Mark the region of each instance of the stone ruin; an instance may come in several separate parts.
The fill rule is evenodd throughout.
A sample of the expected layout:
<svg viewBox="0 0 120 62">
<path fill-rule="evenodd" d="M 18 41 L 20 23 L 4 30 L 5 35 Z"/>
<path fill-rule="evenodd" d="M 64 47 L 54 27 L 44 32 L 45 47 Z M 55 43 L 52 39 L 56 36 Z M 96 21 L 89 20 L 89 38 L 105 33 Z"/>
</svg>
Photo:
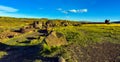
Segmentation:
<svg viewBox="0 0 120 62">
<path fill-rule="evenodd" d="M 49 31 L 53 30 L 53 27 L 57 26 L 57 23 L 53 23 L 55 22 L 53 21 L 48 20 L 47 22 L 43 22 L 35 21 L 27 26 L 25 26 L 19 29 L 17 32 L 23 33 L 33 31 L 36 29 L 44 30 Z M 60 22 L 60 26 L 67 26 L 71 25 L 71 23 L 64 21 L 65 22 Z M 81 24 L 77 23 L 74 23 L 73 26 L 79 26 Z"/>
<path fill-rule="evenodd" d="M 34 21 L 33 24 L 33 28 L 39 28 L 39 22 L 38 21 Z"/>
<path fill-rule="evenodd" d="M 25 33 L 25 28 L 20 28 L 19 32 L 20 30 L 20 33 Z"/>
<path fill-rule="evenodd" d="M 23 33 L 33 31 L 36 29 L 42 29 L 43 26 L 41 25 L 43 24 L 38 21 L 34 21 L 33 23 L 28 25 L 29 26 L 25 26 L 19 29 L 20 30 L 15 30 L 15 32 Z"/>
<path fill-rule="evenodd" d="M 30 28 L 41 29 L 42 29 L 43 25 L 43 23 L 38 21 L 34 21 L 33 23 L 29 25 Z"/>
<path fill-rule="evenodd" d="M 31 32 L 35 30 L 27 27 L 23 27 L 19 29 L 18 32 L 21 33 Z"/>
<path fill-rule="evenodd" d="M 67 26 L 70 25 L 66 22 L 61 22 L 61 25 L 63 26 Z"/>
</svg>

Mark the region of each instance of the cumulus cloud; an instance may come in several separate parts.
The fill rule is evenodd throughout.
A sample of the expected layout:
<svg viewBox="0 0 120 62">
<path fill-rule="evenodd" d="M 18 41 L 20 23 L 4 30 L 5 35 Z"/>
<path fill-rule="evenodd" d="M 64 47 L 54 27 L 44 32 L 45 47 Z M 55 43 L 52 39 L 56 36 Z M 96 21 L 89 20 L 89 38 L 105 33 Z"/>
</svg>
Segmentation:
<svg viewBox="0 0 120 62">
<path fill-rule="evenodd" d="M 88 10 L 86 9 L 71 9 L 73 10 L 68 10 L 69 12 L 76 13 L 81 13 L 88 12 Z"/>
<path fill-rule="evenodd" d="M 15 8 L 2 5 L 0 5 L 0 12 L 17 12 L 18 10 L 19 9 L 15 9 Z"/>
<path fill-rule="evenodd" d="M 58 8 L 57 10 L 65 14 L 72 13 L 84 13 L 88 12 L 88 9 L 76 9 L 64 10 L 62 8 Z"/>
</svg>

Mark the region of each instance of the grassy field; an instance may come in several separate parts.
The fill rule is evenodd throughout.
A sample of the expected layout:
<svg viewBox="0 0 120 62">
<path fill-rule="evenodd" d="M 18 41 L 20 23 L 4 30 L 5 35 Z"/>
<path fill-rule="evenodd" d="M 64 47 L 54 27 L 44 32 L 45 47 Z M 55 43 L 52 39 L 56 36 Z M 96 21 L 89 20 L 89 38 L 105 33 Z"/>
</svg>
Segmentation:
<svg viewBox="0 0 120 62">
<path fill-rule="evenodd" d="M 120 27 L 119 29 L 120 25 L 118 24 L 108 24 L 110 25 L 106 24 L 86 24 L 84 25 L 83 25 L 79 27 L 72 26 L 66 27 L 58 27 L 53 30 L 55 30 L 64 34 L 66 37 L 70 45 L 68 47 L 64 47 L 63 49 L 64 53 L 61 54 L 63 54 L 62 56 L 66 59 L 68 59 L 68 62 L 76 62 L 74 61 L 83 62 L 81 61 L 89 62 L 98 61 L 103 62 L 108 60 L 102 59 L 101 57 L 102 55 L 104 58 L 111 57 L 109 58 L 113 57 L 108 55 L 112 53 L 112 49 L 114 52 L 115 54 L 119 54 L 120 53 L 115 53 L 115 52 L 120 51 Z M 108 52 L 110 53 L 105 53 L 102 51 Z M 100 44 L 102 46 L 97 46 Z M 91 59 L 96 59 L 92 61 Z M 112 61 L 116 60 L 114 59 L 112 60 L 110 61 Z M 90 52 L 94 52 L 95 53 L 90 53 Z M 96 58 L 100 58 L 100 60 Z M 111 43 L 113 44 L 108 44 Z M 95 46 L 90 46 L 93 45 Z M 114 53 L 113 56 L 114 58 Z M 88 58 L 87 56 L 88 54 Z M 95 58 L 94 56 L 95 54 Z M 115 46 L 117 47 L 114 47 Z M 119 49 L 116 49 L 117 48 Z M 98 51 L 100 52 L 97 52 Z M 101 52 L 103 53 L 100 53 Z M 105 55 L 107 56 L 104 56 Z M 85 59 L 87 60 L 84 60 Z M 104 61 L 101 61 L 102 60 Z"/>
<path fill-rule="evenodd" d="M 79 26 L 70 26 L 72 25 L 64 26 L 57 26 L 53 28 L 53 32 L 54 31 L 64 34 L 66 39 L 68 43 L 68 45 L 56 47 L 50 47 L 45 44 L 42 43 L 42 41 L 44 41 L 45 37 L 46 36 L 43 36 L 39 38 L 37 31 L 37 30 L 34 32 L 29 32 L 22 34 L 20 34 L 12 38 L 6 38 L 0 39 L 0 42 L 6 45 L 7 45 L 0 49 L 0 58 L 5 57 L 3 56 L 7 55 L 11 57 L 12 56 L 6 53 L 10 51 L 9 50 L 13 49 L 13 53 L 15 48 L 16 49 L 15 52 L 16 53 L 19 54 L 18 56 L 18 57 L 23 54 L 20 54 L 19 53 L 22 51 L 25 55 L 22 56 L 28 55 L 30 54 L 27 54 L 32 52 L 32 54 L 36 52 L 37 52 L 33 57 L 36 62 L 42 61 L 46 61 L 45 59 L 41 58 L 42 57 L 47 58 L 49 60 L 54 60 L 54 57 L 58 56 L 62 56 L 67 62 L 81 62 L 83 61 L 88 62 L 90 59 L 91 61 L 90 62 L 95 62 L 93 61 L 92 60 L 93 59 L 92 57 L 96 58 L 96 60 L 102 56 L 98 55 L 99 53 L 106 58 L 112 58 L 109 55 L 113 53 L 113 49 L 115 51 L 113 55 L 119 57 L 115 54 L 120 54 L 120 24 L 82 24 Z M 6 20 L 8 21 L 0 21 L 0 34 L 4 34 L 2 35 L 5 36 L 4 33 L 9 33 L 11 30 L 21 28 L 19 27 L 25 26 L 31 23 L 32 22 L 19 21 L 21 22 L 15 21 L 15 22 Z M 31 37 L 30 36 L 34 37 L 35 39 L 30 42 L 29 43 L 27 37 Z M 107 59 L 101 58 L 102 62 L 109 60 L 114 61 L 114 59 Z M 41 49 L 41 44 L 43 44 L 44 47 L 42 51 Z M 27 56 L 28 58 L 26 59 L 31 61 L 32 58 L 30 58 Z M 97 57 L 94 57 L 93 51 L 94 52 Z M 30 50 L 30 48 L 36 50 L 34 51 Z M 109 54 L 107 55 L 109 56 L 104 56 L 105 54 Z M 36 57 L 40 57 L 39 59 L 36 59 Z M 60 24 L 59 21 L 56 23 Z M 6 50 L 3 51 L 4 47 Z M 108 51 L 105 53 L 103 52 Z M 103 53 L 104 55 L 101 54 Z M 17 51 L 19 52 L 16 52 Z M 79 59 L 80 58 L 82 59 Z"/>
<path fill-rule="evenodd" d="M 120 43 L 119 41 L 120 39 L 120 30 L 119 26 L 120 28 L 119 24 L 112 24 L 114 25 L 111 24 L 107 26 L 105 23 L 104 25 L 98 24 L 93 24 L 89 25 L 85 24 L 86 25 L 83 25 L 79 27 L 70 26 L 68 27 L 61 27 L 55 28 L 55 30 L 64 34 L 65 34 L 66 37 L 69 42 L 71 42 L 75 43 L 76 42 L 82 45 L 93 44 L 97 42 L 108 42 L 106 41 L 116 43 Z"/>
<path fill-rule="evenodd" d="M 111 27 L 111 26 L 115 27 L 116 26 L 120 26 L 120 24 L 110 23 L 112 24 L 85 24 L 82 26 L 89 26 L 87 27 L 91 26 L 89 27 L 94 26 L 95 27 L 99 26 L 99 27 L 103 26 L 107 27 L 105 26 Z"/>
<path fill-rule="evenodd" d="M 97 42 L 107 42 L 105 41 L 116 43 L 120 43 L 119 41 L 120 39 L 120 27 L 119 29 L 120 25 L 120 24 L 108 24 L 110 25 L 106 24 L 84 24 L 86 25 L 78 26 L 74 26 L 60 27 L 55 27 L 54 29 L 55 31 L 63 33 L 66 37 L 69 43 L 77 43 L 83 46 L 87 45 L 88 44 L 93 44 Z M 14 45 L 18 44 L 19 46 L 19 44 L 14 42 L 14 40 L 19 38 L 24 37 L 30 34 L 32 34 L 32 32 L 24 34 L 18 36 L 11 39 L 3 39 L 4 44 L 5 42 L 10 45 Z M 23 39 L 24 41 L 24 38 Z"/>
</svg>

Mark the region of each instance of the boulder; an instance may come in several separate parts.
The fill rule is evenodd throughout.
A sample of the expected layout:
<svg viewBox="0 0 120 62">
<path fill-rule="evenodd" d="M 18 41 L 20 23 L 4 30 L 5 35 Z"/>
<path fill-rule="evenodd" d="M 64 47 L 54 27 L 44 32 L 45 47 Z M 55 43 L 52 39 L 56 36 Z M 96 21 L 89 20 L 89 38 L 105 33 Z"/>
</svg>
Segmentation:
<svg viewBox="0 0 120 62">
<path fill-rule="evenodd" d="M 51 47 L 52 46 L 57 46 L 66 45 L 67 43 L 65 36 L 61 33 L 53 31 L 53 32 L 50 33 L 45 39 L 46 44 Z"/>
<path fill-rule="evenodd" d="M 58 62 L 66 62 L 64 58 L 63 57 L 59 57 L 58 60 Z"/>
</svg>

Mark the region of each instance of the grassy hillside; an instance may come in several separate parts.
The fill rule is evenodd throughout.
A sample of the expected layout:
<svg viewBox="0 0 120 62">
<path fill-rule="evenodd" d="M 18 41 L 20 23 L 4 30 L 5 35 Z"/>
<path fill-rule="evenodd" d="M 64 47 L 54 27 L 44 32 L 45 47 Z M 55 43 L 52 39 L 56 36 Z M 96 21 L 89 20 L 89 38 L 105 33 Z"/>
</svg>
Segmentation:
<svg viewBox="0 0 120 62">
<path fill-rule="evenodd" d="M 75 42 L 82 44 L 83 42 L 83 46 L 85 44 L 91 44 L 89 43 L 93 44 L 92 43 L 108 41 L 115 43 L 117 42 L 118 44 L 120 39 L 118 38 L 120 37 L 119 34 L 120 34 L 119 30 L 120 30 L 119 26 L 115 27 L 117 26 L 112 26 L 111 28 L 111 25 L 107 26 L 101 26 L 103 25 L 99 26 L 101 25 L 97 26 L 92 26 L 94 25 L 89 26 L 85 25 L 87 26 L 73 27 L 75 26 L 63 27 L 59 27 L 55 28 L 56 31 L 61 32 L 66 35 L 67 40 L 70 42 L 76 43 Z"/>
<path fill-rule="evenodd" d="M 0 48 L 0 59 L 1 57 L 0 61 L 5 61 L 14 60 L 18 62 L 38 62 L 42 61 L 44 62 L 48 61 L 51 62 L 55 62 L 60 58 L 58 57 L 63 57 L 66 61 L 67 62 L 107 62 L 113 62 L 117 61 L 119 62 L 120 58 L 119 59 L 120 55 L 120 24 L 81 24 L 80 22 L 76 22 L 61 20 L 57 20 L 39 19 L 31 19 L 21 18 L 17 18 L 1 17 L 0 20 Z M 48 34 L 48 35 L 41 35 L 41 33 L 39 33 L 39 31 L 41 32 L 43 29 L 34 28 L 30 29 L 34 31 L 31 31 L 23 33 L 12 32 L 13 30 L 18 29 L 22 27 L 27 26 L 32 23 L 34 22 L 32 21 L 38 21 L 43 23 L 43 27 L 47 27 L 44 25 L 48 22 L 51 27 L 49 29 L 51 28 L 52 30 L 53 31 L 60 33 L 58 37 L 62 34 L 64 35 L 66 39 L 68 44 L 67 45 L 57 46 L 50 47 L 44 42 L 46 37 L 49 35 L 49 33 L 51 30 L 48 30 Z M 10 35 L 16 35 L 13 37 L 9 36 Z M 4 37 L 4 36 L 8 36 L 8 37 Z M 15 56 L 14 57 L 14 58 L 11 57 Z M 94 59 L 96 60 L 93 60 Z"/>
</svg>

